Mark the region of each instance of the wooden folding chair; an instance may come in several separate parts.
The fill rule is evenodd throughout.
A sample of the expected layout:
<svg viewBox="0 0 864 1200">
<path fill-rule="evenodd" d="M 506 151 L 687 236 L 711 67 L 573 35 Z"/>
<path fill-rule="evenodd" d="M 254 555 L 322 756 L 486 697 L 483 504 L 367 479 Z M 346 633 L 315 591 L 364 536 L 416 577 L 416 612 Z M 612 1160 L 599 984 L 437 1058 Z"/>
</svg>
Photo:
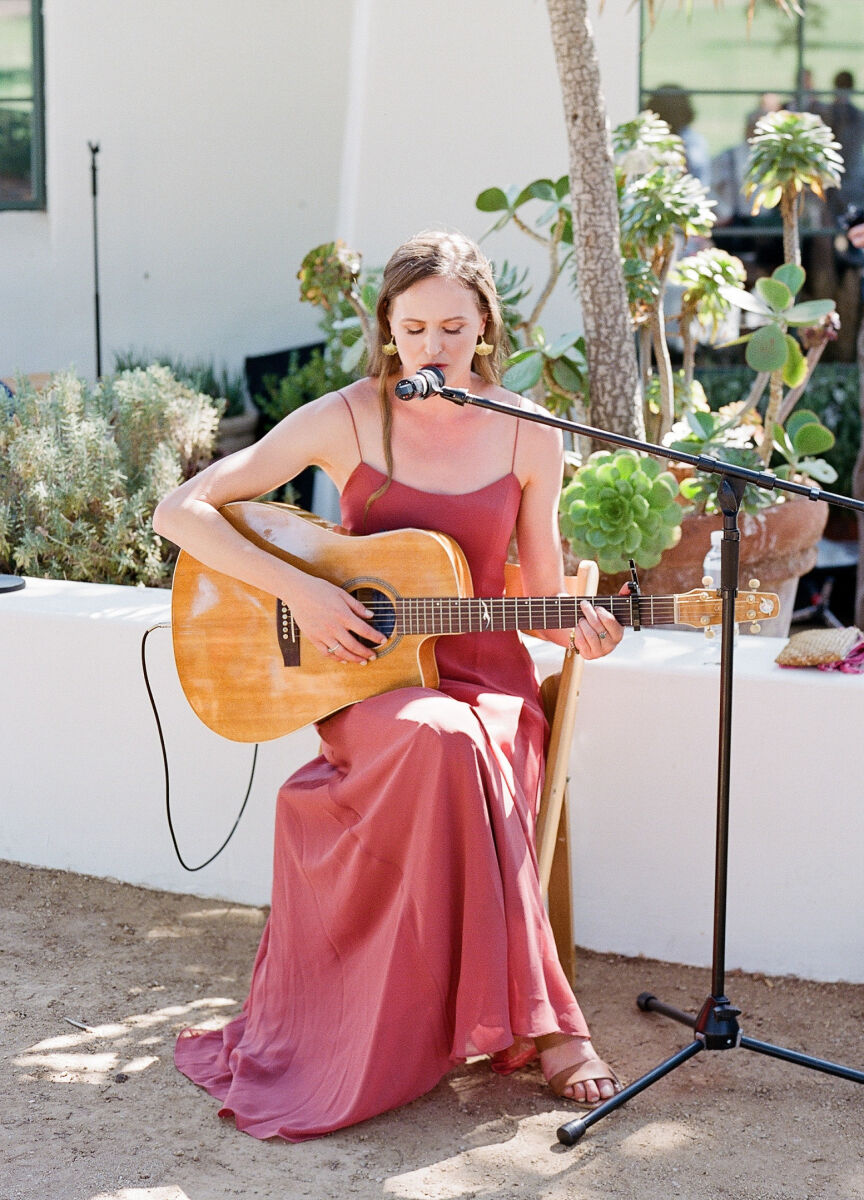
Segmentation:
<svg viewBox="0 0 864 1200">
<path fill-rule="evenodd" d="M 568 841 L 567 799 L 568 763 L 584 663 L 580 656 L 567 651 L 561 671 L 546 678 L 541 684 L 541 695 L 545 712 L 550 724 L 550 735 L 546 758 L 544 784 L 539 803 L 536 827 L 536 838 L 539 875 L 562 967 L 571 983 L 575 982 L 575 943 L 573 927 L 571 878 Z M 566 576 L 565 585 L 571 595 L 591 596 L 596 594 L 599 572 L 595 562 L 582 561 L 575 576 Z M 512 595 L 523 595 L 519 567 L 508 563 L 506 574 L 506 592 Z"/>
</svg>

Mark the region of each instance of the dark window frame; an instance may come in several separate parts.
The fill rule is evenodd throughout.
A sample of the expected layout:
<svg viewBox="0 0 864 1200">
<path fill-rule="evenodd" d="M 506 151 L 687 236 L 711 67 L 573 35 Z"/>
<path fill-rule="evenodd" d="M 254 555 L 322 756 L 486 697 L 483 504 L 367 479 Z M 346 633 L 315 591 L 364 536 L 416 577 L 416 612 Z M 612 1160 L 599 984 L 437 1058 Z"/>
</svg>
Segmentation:
<svg viewBox="0 0 864 1200">
<path fill-rule="evenodd" d="M 45 131 L 44 74 L 44 50 L 42 0 L 30 0 L 30 10 L 33 75 L 31 96 L 19 98 L 31 103 L 31 196 L 26 199 L 15 200 L 0 198 L 0 211 L 44 211 L 47 207 L 45 156 Z"/>
</svg>

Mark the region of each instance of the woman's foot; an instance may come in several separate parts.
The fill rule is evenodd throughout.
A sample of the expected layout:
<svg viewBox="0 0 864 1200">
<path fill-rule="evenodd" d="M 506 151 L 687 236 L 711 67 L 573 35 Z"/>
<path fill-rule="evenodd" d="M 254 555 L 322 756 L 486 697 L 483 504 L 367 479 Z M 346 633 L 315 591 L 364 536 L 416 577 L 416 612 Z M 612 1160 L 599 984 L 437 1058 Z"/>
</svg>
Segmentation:
<svg viewBox="0 0 864 1200">
<path fill-rule="evenodd" d="M 622 1090 L 621 1084 L 614 1072 L 596 1053 L 590 1039 L 555 1033 L 535 1039 L 544 1076 L 553 1092 L 558 1096 L 593 1109 Z"/>
<path fill-rule="evenodd" d="M 538 1052 L 534 1039 L 517 1036 L 512 1044 L 504 1050 L 497 1052 L 490 1057 L 490 1067 L 497 1074 L 506 1076 L 527 1065 L 538 1057 Z"/>
</svg>

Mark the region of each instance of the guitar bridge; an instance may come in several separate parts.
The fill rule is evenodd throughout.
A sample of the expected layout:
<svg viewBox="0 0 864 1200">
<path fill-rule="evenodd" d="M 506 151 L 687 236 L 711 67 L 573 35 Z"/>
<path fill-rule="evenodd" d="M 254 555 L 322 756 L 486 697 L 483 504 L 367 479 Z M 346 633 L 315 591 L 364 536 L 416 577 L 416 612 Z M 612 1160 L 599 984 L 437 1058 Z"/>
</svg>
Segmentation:
<svg viewBox="0 0 864 1200">
<path fill-rule="evenodd" d="M 300 666 L 300 648 L 299 631 L 288 607 L 281 599 L 277 599 L 276 606 L 276 616 L 277 636 L 284 667 Z"/>
</svg>

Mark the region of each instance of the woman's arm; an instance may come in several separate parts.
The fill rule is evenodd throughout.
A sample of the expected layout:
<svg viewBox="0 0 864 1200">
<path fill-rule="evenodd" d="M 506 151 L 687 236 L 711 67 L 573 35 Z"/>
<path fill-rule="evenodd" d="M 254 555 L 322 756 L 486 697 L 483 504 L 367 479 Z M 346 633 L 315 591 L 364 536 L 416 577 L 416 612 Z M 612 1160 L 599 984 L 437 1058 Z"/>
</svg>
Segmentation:
<svg viewBox="0 0 864 1200">
<path fill-rule="evenodd" d="M 254 545 L 221 516 L 218 509 L 231 501 L 253 499 L 285 483 L 306 467 L 317 464 L 339 479 L 347 476 L 346 466 L 357 454 L 344 401 L 336 395 L 328 395 L 292 413 L 257 443 L 216 462 L 176 489 L 159 504 L 152 519 L 155 530 L 208 566 L 286 601 L 300 629 L 324 653 L 333 653 L 342 661 L 364 662 L 375 655 L 353 635 L 358 634 L 377 642 L 385 640 L 363 620 L 373 615 L 350 594 L 324 580 L 309 575 Z"/>
<path fill-rule="evenodd" d="M 555 595 L 564 593 L 564 577 L 558 515 L 558 507 L 563 475 L 563 447 L 561 433 L 533 422 L 523 422 L 517 454 L 520 479 L 523 485 L 522 500 L 517 521 L 517 540 L 524 591 L 528 595 Z M 610 652 L 623 638 L 623 629 L 611 613 L 583 602 L 581 615 L 573 635 L 573 644 L 586 659 L 599 658 Z M 545 630 L 538 635 L 562 645 L 570 644 L 569 630 Z"/>
<path fill-rule="evenodd" d="M 864 248 L 864 224 L 860 224 L 850 228 L 847 233 L 848 240 L 857 248 Z"/>
</svg>

